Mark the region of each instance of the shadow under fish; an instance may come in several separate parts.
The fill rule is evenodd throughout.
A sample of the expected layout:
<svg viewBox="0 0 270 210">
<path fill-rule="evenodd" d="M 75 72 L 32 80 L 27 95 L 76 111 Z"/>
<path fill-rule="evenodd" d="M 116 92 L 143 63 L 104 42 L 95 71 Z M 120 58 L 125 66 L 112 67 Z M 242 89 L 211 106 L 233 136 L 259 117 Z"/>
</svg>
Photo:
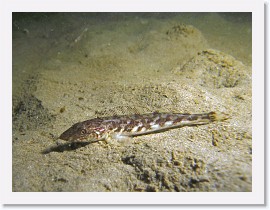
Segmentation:
<svg viewBox="0 0 270 210">
<path fill-rule="evenodd" d="M 95 143 L 93 142 L 71 142 L 67 143 L 58 145 L 52 146 L 42 151 L 42 154 L 48 154 L 52 152 L 59 152 L 72 151 L 77 149 L 88 145 L 92 143 Z"/>
</svg>

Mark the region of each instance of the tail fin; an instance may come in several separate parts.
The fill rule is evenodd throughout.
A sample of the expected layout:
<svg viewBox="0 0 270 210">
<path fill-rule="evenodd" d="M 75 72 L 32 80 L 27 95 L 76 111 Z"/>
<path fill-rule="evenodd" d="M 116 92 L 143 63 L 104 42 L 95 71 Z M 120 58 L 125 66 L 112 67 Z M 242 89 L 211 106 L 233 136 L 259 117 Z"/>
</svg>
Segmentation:
<svg viewBox="0 0 270 210">
<path fill-rule="evenodd" d="M 224 121 L 230 118 L 229 115 L 221 112 L 212 112 L 208 113 L 208 115 L 210 119 L 212 122 L 215 121 Z"/>
</svg>

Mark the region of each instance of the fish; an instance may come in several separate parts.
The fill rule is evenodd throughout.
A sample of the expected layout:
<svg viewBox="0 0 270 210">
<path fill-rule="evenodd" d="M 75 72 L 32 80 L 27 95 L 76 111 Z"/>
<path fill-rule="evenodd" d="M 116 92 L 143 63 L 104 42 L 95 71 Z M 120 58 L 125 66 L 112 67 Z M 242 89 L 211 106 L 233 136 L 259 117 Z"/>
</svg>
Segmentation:
<svg viewBox="0 0 270 210">
<path fill-rule="evenodd" d="M 216 121 L 223 121 L 228 119 L 228 115 L 222 113 L 214 112 L 204 113 L 200 114 L 178 113 L 164 113 L 154 112 L 152 113 L 142 114 L 124 115 L 120 115 L 108 117 L 96 118 L 77 123 L 73 125 L 59 136 L 59 140 L 60 139 L 71 142 L 78 141 L 97 141 L 104 140 L 106 141 L 111 138 L 117 139 L 119 140 L 154 133 L 162 132 L 166 131 L 170 129 L 179 128 L 185 126 L 193 126 L 207 124 Z"/>
</svg>

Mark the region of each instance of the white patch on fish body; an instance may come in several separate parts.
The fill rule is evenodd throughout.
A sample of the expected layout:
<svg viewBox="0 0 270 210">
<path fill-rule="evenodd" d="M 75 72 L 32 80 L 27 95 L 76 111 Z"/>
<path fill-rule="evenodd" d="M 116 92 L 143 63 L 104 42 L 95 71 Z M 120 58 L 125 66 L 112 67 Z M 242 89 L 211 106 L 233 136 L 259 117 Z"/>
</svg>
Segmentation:
<svg viewBox="0 0 270 210">
<path fill-rule="evenodd" d="M 167 121 L 167 123 L 166 121 L 164 125 L 166 126 L 170 126 L 173 125 L 173 121 Z"/>
<path fill-rule="evenodd" d="M 150 126 L 156 125 L 156 121 L 154 121 L 150 123 Z"/>
<path fill-rule="evenodd" d="M 139 126 L 135 126 L 131 131 L 132 133 L 133 131 L 133 133 L 138 131 Z"/>
<path fill-rule="evenodd" d="M 146 131 L 147 129 L 144 127 L 142 127 L 141 131 L 142 133 Z"/>
<path fill-rule="evenodd" d="M 160 125 L 158 124 L 153 124 L 152 126 L 151 124 L 151 129 L 155 130 L 160 128 Z"/>
</svg>

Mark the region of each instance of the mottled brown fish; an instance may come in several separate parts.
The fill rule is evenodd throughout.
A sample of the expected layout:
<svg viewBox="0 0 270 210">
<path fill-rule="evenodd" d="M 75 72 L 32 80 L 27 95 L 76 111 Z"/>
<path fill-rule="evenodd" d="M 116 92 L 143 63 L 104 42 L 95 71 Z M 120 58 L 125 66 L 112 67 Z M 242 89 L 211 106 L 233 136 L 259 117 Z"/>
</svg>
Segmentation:
<svg viewBox="0 0 270 210">
<path fill-rule="evenodd" d="M 77 123 L 61 134 L 59 138 L 64 140 L 71 141 L 81 141 L 86 140 L 93 141 L 106 140 L 110 138 L 120 139 L 142 135 L 147 134 L 158 132 L 165 131 L 169 129 L 182 127 L 185 126 L 189 126 L 207 124 L 216 121 L 222 121 L 227 119 L 226 115 L 220 113 L 212 112 L 200 114 L 191 114 L 169 113 L 163 113 L 153 112 L 155 113 L 145 114 L 139 115 L 139 114 L 97 118 L 92 119 Z"/>
</svg>

